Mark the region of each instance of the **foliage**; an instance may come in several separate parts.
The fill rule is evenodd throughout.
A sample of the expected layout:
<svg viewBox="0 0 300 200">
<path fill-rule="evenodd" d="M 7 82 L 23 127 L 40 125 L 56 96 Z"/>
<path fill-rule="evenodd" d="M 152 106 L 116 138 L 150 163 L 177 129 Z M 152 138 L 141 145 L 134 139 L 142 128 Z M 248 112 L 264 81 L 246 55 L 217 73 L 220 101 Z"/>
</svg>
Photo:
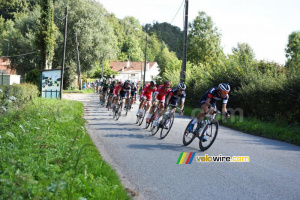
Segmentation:
<svg viewBox="0 0 300 200">
<path fill-rule="evenodd" d="M 52 62 L 54 54 L 55 37 L 56 27 L 54 23 L 54 17 L 53 12 L 54 10 L 52 1 L 46 0 L 40 0 L 41 10 L 40 24 L 39 31 L 37 36 L 38 40 L 38 46 L 41 52 L 41 59 L 42 61 L 41 66 L 42 64 L 41 69 L 52 69 Z"/>
<path fill-rule="evenodd" d="M 0 114 L 3 115 L 25 106 L 29 101 L 30 100 L 35 99 L 38 95 L 38 90 L 36 85 L 28 84 L 23 84 L 17 85 L 19 84 L 15 84 L 11 85 L 6 85 L 0 86 Z"/>
<path fill-rule="evenodd" d="M 287 67 L 289 68 L 296 69 L 300 70 L 300 31 L 296 31 L 298 32 L 294 32 L 289 35 L 287 48 L 285 49 L 286 53 L 286 56 L 288 60 L 286 64 Z"/>
<path fill-rule="evenodd" d="M 154 22 L 156 23 L 151 24 L 147 24 L 142 28 L 145 30 L 149 33 L 157 35 L 158 39 L 162 42 L 166 43 L 170 50 L 170 51 L 175 52 L 177 57 L 180 59 L 182 58 L 183 53 L 183 33 L 180 29 L 180 28 L 165 22 L 163 23 Z"/>
<path fill-rule="evenodd" d="M 189 26 L 190 29 L 188 39 L 188 45 L 187 60 L 196 65 L 208 63 L 214 65 L 219 65 L 220 59 L 224 58 L 224 54 L 221 47 L 221 35 L 217 29 L 214 25 L 212 20 L 210 16 L 207 16 L 205 12 L 199 12 L 198 15 Z"/>
<path fill-rule="evenodd" d="M 116 174 L 102 159 L 84 127 L 83 114 L 83 104 L 78 102 L 72 101 L 48 99 L 42 99 L 40 98 L 35 100 L 23 110 L 15 112 L 1 119 L 0 124 L 0 185 L 0 195 L 2 199 L 129 199 Z"/>
<path fill-rule="evenodd" d="M 41 79 L 41 75 L 39 71 L 40 70 L 35 69 L 33 70 L 32 70 L 26 74 L 25 80 L 28 84 L 29 83 L 36 85 L 36 86 L 40 86 Z"/>
</svg>

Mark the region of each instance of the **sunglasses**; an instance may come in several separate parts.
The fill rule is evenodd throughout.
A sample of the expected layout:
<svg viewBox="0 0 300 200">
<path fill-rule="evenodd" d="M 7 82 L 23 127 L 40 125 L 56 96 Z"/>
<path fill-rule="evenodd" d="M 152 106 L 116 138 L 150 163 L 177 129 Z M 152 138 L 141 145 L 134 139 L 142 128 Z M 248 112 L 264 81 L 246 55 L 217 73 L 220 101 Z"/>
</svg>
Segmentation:
<svg viewBox="0 0 300 200">
<path fill-rule="evenodd" d="M 226 94 L 230 93 L 226 91 L 221 91 L 221 93 Z"/>
</svg>

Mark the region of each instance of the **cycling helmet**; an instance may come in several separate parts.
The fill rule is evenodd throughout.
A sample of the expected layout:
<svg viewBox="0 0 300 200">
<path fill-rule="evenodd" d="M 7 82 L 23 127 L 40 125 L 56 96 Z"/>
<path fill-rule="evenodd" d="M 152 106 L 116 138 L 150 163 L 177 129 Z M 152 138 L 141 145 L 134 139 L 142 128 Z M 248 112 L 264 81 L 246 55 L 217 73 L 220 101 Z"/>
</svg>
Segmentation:
<svg viewBox="0 0 300 200">
<path fill-rule="evenodd" d="M 169 88 L 171 85 L 169 81 L 165 81 L 164 83 L 164 87 L 165 87 Z"/>
<path fill-rule="evenodd" d="M 122 84 L 123 83 L 120 79 L 120 81 L 118 81 L 118 84 Z"/>
<path fill-rule="evenodd" d="M 115 80 L 113 80 L 112 83 L 114 85 L 118 82 Z"/>
<path fill-rule="evenodd" d="M 180 83 L 176 86 L 180 89 L 178 90 L 185 90 L 186 89 L 186 85 L 184 83 Z"/>
<path fill-rule="evenodd" d="M 133 87 L 136 86 L 135 82 L 131 82 L 131 84 Z"/>
<path fill-rule="evenodd" d="M 156 82 L 152 80 L 150 83 L 151 86 L 155 86 L 156 84 Z"/>
<path fill-rule="evenodd" d="M 228 84 L 224 83 L 220 83 L 218 87 L 221 91 L 228 92 L 230 91 L 230 86 Z"/>
<path fill-rule="evenodd" d="M 130 80 L 126 80 L 125 83 L 126 84 L 130 84 Z"/>
</svg>

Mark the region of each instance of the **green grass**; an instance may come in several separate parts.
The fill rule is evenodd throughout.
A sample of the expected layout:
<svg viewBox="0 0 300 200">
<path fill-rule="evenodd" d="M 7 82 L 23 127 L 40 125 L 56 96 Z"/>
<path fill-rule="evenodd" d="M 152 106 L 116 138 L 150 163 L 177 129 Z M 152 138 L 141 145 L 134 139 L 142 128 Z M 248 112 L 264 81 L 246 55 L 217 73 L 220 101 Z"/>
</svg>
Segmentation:
<svg viewBox="0 0 300 200">
<path fill-rule="evenodd" d="M 226 122 L 222 122 L 221 117 L 222 116 L 218 116 L 217 119 L 221 125 L 228 127 L 251 134 L 268 138 L 286 142 L 300 146 L 300 126 L 296 124 L 290 125 L 284 125 L 282 124 L 280 125 L 274 122 L 267 122 L 259 120 L 255 118 L 248 117 L 244 117 L 241 121 L 239 116 L 231 116 Z M 191 107 L 185 107 L 185 115 L 191 116 L 191 115 L 195 110 Z M 196 113 L 196 114 L 200 112 L 199 109 Z"/>
<path fill-rule="evenodd" d="M 121 184 L 117 175 L 102 159 L 84 127 L 83 114 L 83 104 L 78 102 L 65 100 L 43 99 L 39 98 L 27 104 L 25 109 L 9 113 L 0 119 L 0 199 L 128 199 L 130 198 Z"/>
<path fill-rule="evenodd" d="M 68 90 L 63 90 L 63 93 L 94 93 L 94 89 L 88 88 L 90 89 L 86 89 L 78 90 L 80 89 Z"/>
</svg>

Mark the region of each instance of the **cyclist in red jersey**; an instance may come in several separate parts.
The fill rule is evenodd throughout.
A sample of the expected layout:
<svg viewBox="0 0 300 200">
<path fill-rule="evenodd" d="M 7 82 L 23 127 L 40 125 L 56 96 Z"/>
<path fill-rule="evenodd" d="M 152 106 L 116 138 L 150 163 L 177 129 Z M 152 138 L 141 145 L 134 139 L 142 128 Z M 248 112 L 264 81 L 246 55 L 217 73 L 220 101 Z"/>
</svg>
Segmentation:
<svg viewBox="0 0 300 200">
<path fill-rule="evenodd" d="M 146 122 L 149 123 L 151 117 L 157 104 L 157 101 L 159 101 L 159 108 L 161 111 L 164 107 L 165 97 L 171 90 L 170 86 L 171 86 L 170 82 L 169 81 L 165 81 L 163 85 L 158 86 L 157 91 L 156 89 L 155 95 L 152 101 L 152 105 L 149 114 L 146 119 Z"/>
<path fill-rule="evenodd" d="M 113 93 L 114 94 L 112 104 L 113 109 L 117 103 L 118 99 L 118 94 L 120 89 L 121 91 L 121 85 L 123 84 L 121 80 L 119 81 L 118 81 L 116 85 L 115 84 Z"/>
<path fill-rule="evenodd" d="M 141 102 L 139 106 L 139 108 L 136 114 L 138 116 L 143 105 L 144 105 L 144 104 L 146 100 L 147 106 L 145 112 L 147 112 L 149 110 L 150 106 L 150 102 L 152 98 L 152 93 L 156 91 L 157 90 L 155 81 L 151 81 L 150 84 L 147 84 L 144 86 L 140 96 L 140 100 Z"/>
</svg>

